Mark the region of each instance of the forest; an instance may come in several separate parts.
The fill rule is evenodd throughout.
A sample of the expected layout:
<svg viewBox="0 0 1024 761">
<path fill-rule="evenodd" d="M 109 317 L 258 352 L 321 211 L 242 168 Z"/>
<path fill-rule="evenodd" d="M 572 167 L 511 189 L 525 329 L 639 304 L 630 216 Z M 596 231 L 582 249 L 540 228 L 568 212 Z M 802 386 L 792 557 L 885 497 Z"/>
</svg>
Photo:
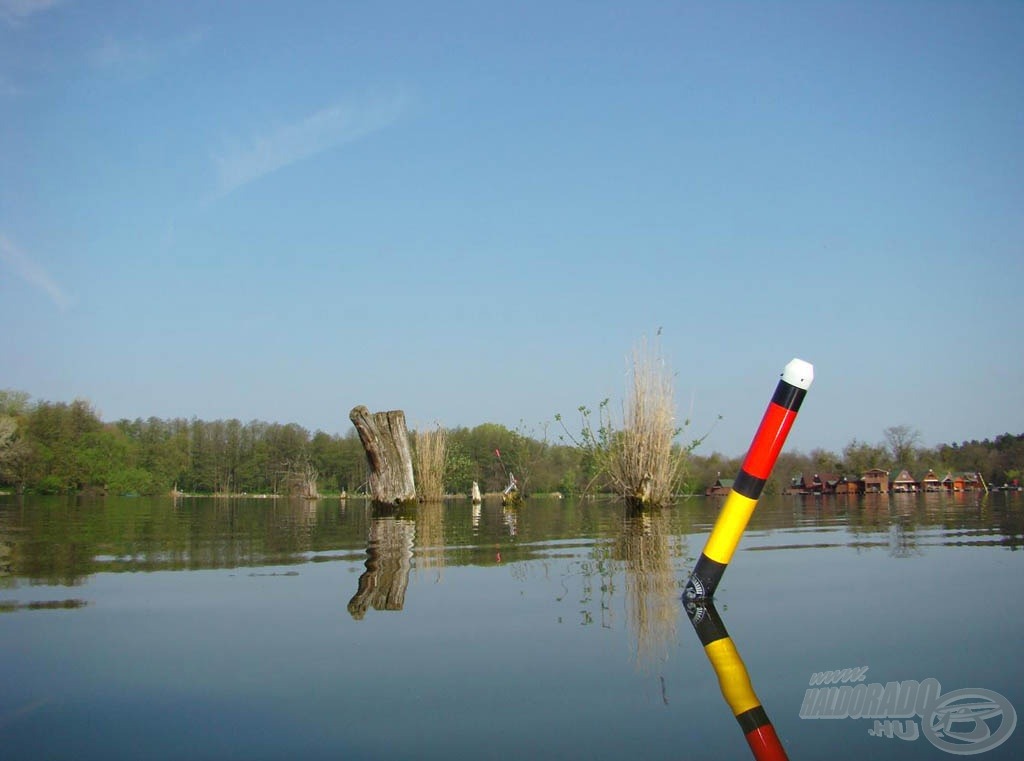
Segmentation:
<svg viewBox="0 0 1024 761">
<path fill-rule="evenodd" d="M 236 419 L 207 421 L 191 418 L 102 421 L 88 401 L 57 402 L 35 401 L 23 391 L 0 390 L 0 489 L 41 494 L 167 494 L 173 490 L 193 494 L 293 494 L 304 477 L 313 471 L 321 494 L 359 494 L 366 488 L 367 468 L 361 442 L 353 429 L 342 435 L 310 431 L 294 423 L 242 422 Z M 501 491 L 513 471 L 523 492 L 577 494 L 595 490 L 595 465 L 586 449 L 575 445 L 558 423 L 552 421 L 533 428 L 511 428 L 495 423 L 448 429 L 444 487 L 448 494 L 466 494 L 474 480 L 484 492 Z M 980 472 L 989 484 L 1000 485 L 1020 479 L 1024 464 L 1024 434 L 1000 434 L 991 439 L 922 447 L 916 429 L 898 424 L 883 431 L 878 444 L 853 440 L 839 453 L 817 448 L 807 453 L 783 451 L 765 493 L 781 491 L 797 474 L 826 473 L 857 475 L 874 466 L 891 470 L 905 468 L 918 477 L 931 468 L 941 477 L 948 472 Z M 743 455 L 701 454 L 699 446 L 687 458 L 683 492 L 700 494 L 719 477 L 732 478 L 738 472 Z"/>
</svg>

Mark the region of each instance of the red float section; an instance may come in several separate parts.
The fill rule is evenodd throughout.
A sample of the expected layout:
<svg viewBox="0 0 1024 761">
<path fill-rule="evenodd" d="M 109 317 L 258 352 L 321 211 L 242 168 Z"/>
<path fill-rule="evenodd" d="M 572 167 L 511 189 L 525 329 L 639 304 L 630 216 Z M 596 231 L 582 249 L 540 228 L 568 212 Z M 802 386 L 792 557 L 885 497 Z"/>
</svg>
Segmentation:
<svg viewBox="0 0 1024 761">
<path fill-rule="evenodd" d="M 746 736 L 747 741 L 757 761 L 788 761 L 788 757 L 777 734 L 771 724 L 766 724 L 750 732 Z"/>
<path fill-rule="evenodd" d="M 742 467 L 750 476 L 764 480 L 768 478 L 796 418 L 797 412 L 771 402 L 766 410 L 761 423 L 756 433 Z"/>
</svg>

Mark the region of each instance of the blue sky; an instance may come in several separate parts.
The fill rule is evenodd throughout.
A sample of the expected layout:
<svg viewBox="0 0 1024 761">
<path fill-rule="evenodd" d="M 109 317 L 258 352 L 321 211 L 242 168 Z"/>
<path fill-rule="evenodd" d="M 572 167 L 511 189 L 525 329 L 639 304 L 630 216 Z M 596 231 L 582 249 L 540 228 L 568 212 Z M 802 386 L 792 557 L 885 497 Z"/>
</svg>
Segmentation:
<svg viewBox="0 0 1024 761">
<path fill-rule="evenodd" d="M 792 449 L 841 448 L 853 438 L 875 443 L 889 425 L 910 424 L 928 445 L 1024 431 L 1024 336 L 1020 317 L 1024 262 L 1024 2 L 697 3 L 674 2 L 81 2 L 74 0 L 0 0 L 0 385 L 51 400 L 89 399 L 105 420 L 138 416 L 261 419 L 344 433 L 352 405 L 404 409 L 411 425 L 499 423 L 531 429 L 607 397 L 621 401 L 632 346 L 661 328 L 661 348 L 675 372 L 679 408 L 698 434 L 714 426 L 703 452 L 744 453 L 785 362 L 796 356 L 814 363 L 817 377 L 790 438 Z"/>
</svg>

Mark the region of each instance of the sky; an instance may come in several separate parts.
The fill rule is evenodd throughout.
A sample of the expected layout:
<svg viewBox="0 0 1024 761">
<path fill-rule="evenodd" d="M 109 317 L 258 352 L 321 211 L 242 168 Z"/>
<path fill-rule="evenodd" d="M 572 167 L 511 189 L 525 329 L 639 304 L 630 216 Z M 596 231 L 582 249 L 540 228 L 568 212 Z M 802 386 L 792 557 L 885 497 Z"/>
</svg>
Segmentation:
<svg viewBox="0 0 1024 761">
<path fill-rule="evenodd" d="M 555 439 L 558 413 L 573 427 L 579 405 L 621 407 L 634 346 L 653 340 L 673 373 L 679 418 L 691 420 L 686 437 L 708 436 L 699 452 L 745 453 L 785 364 L 795 356 L 814 364 L 816 376 L 789 439 L 790 450 L 841 449 L 853 439 L 878 444 L 888 426 L 911 425 L 927 446 L 1024 432 L 1024 341 L 1020 302 L 1024 279 L 1024 3 L 1018 2 L 447 2 L 85 2 L 81 0 L 0 0 L 0 386 L 53 402 L 87 398 L 104 421 L 139 417 L 262 420 L 345 434 L 352 406 L 404 410 L 410 426 L 499 424 Z"/>
</svg>

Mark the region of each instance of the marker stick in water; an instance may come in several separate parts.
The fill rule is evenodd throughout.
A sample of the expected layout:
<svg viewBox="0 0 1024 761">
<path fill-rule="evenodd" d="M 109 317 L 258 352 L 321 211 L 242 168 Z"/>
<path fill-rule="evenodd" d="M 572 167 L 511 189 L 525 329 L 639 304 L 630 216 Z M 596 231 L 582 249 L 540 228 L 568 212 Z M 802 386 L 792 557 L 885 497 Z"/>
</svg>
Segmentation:
<svg viewBox="0 0 1024 761">
<path fill-rule="evenodd" d="M 712 598 L 719 582 L 739 542 L 791 428 L 804 397 L 813 380 L 813 366 L 804 360 L 793 359 L 785 367 L 781 378 L 754 437 L 740 471 L 728 495 L 712 532 L 686 586 L 684 598 L 692 601 Z"/>
</svg>

